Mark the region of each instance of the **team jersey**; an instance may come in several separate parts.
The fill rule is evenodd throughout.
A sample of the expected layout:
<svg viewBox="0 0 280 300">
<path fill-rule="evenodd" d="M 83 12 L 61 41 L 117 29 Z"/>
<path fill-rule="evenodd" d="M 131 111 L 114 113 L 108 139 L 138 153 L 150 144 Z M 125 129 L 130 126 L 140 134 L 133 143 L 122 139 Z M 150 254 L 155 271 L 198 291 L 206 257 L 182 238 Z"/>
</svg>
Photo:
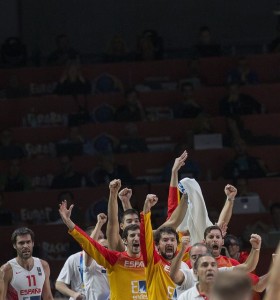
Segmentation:
<svg viewBox="0 0 280 300">
<path fill-rule="evenodd" d="M 151 214 L 150 212 L 146 214 L 141 213 L 141 219 L 140 242 L 141 248 L 145 265 L 146 280 L 147 286 L 147 290 L 149 299 L 158 299 L 162 300 L 173 299 L 177 299 L 176 286 L 170 277 L 170 267 L 171 263 L 164 259 L 156 250 L 154 246 L 153 234 L 152 230 L 151 221 Z M 185 263 L 182 263 L 182 267 L 184 267 Z"/>
<path fill-rule="evenodd" d="M 45 280 L 45 273 L 40 259 L 33 256 L 34 263 L 33 268 L 29 271 L 20 266 L 15 258 L 9 261 L 8 262 L 12 268 L 13 276 L 12 274 L 12 279 L 8 286 L 6 300 L 41 300 L 42 291 Z"/>
<path fill-rule="evenodd" d="M 144 299 L 148 299 L 146 291 L 145 269 L 142 255 L 138 258 L 131 257 L 125 252 L 118 252 L 107 249 L 91 238 L 82 230 L 77 225 L 73 230 L 69 232 L 72 236 L 91 257 L 94 258 L 97 263 L 107 269 L 110 288 L 110 300 L 125 300 Z"/>
</svg>

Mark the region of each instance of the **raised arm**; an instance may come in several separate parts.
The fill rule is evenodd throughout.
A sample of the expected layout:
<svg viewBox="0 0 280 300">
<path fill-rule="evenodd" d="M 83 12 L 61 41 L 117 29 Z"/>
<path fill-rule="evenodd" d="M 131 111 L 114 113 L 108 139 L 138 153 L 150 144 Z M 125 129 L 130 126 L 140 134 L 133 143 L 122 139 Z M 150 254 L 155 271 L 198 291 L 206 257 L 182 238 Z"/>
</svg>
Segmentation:
<svg viewBox="0 0 280 300">
<path fill-rule="evenodd" d="M 234 207 L 234 201 L 237 193 L 237 189 L 233 186 L 229 184 L 227 184 L 224 189 L 224 191 L 226 195 L 226 201 L 222 210 L 220 214 L 219 219 L 217 223 L 218 226 L 222 226 L 222 224 L 224 224 L 228 225 L 232 215 L 233 205 Z"/>
<path fill-rule="evenodd" d="M 123 209 L 125 212 L 128 209 L 132 209 L 132 205 L 131 205 L 130 201 L 132 194 L 132 189 L 125 188 L 121 190 L 118 195 L 120 200 L 121 200 Z"/>
<path fill-rule="evenodd" d="M 121 186 L 121 180 L 117 179 L 114 179 L 114 180 L 110 182 L 109 187 L 110 191 L 108 207 L 108 220 L 106 234 L 108 241 L 109 249 L 114 250 L 123 251 L 126 249 L 125 248 L 120 235 L 119 234 L 119 230 L 118 209 L 118 192 Z"/>
<path fill-rule="evenodd" d="M 250 240 L 251 245 L 252 247 L 249 255 L 246 261 L 242 264 L 236 266 L 235 268 L 237 269 L 241 269 L 247 272 L 253 272 L 255 269 L 257 265 L 259 260 L 259 256 L 261 245 L 261 238 L 260 236 L 256 234 L 252 234 Z"/>
<path fill-rule="evenodd" d="M 50 282 L 50 270 L 49 265 L 46 261 L 42 260 L 41 261 L 45 274 L 45 280 L 42 291 L 42 296 L 43 300 L 53 300 L 53 296 L 51 291 Z"/>
<path fill-rule="evenodd" d="M 90 235 L 90 237 L 94 240 L 98 241 L 98 238 L 100 234 L 101 230 L 103 226 L 107 221 L 107 216 L 103 213 L 101 213 L 97 215 L 97 221 L 96 225 L 94 229 Z M 88 268 L 90 266 L 93 260 L 93 258 L 89 256 L 85 251 L 84 253 L 85 264 Z"/>
<path fill-rule="evenodd" d="M 170 276 L 171 278 L 174 282 L 175 283 L 180 286 L 184 282 L 185 278 L 185 277 L 184 273 L 180 270 L 181 268 L 181 263 L 186 250 L 189 244 L 189 236 L 183 236 L 181 240 L 181 248 L 177 255 L 173 258 L 171 265 L 170 272 Z"/>
</svg>

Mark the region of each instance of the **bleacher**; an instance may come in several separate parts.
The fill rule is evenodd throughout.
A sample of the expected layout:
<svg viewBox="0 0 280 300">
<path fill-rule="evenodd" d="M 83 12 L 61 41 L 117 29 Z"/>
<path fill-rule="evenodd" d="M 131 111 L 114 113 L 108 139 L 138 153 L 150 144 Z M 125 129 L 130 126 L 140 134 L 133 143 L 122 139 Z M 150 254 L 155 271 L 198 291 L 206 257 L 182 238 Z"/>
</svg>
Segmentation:
<svg viewBox="0 0 280 300">
<path fill-rule="evenodd" d="M 23 144 L 27 143 L 40 144 L 59 141 L 67 137 L 68 131 L 67 126 L 46 126 L 28 127 L 23 124 L 23 119 L 33 109 L 38 115 L 52 112 L 68 114 L 77 112 L 77 103 L 71 96 L 35 95 L 25 98 L 9 99 L 0 101 L 1 129 L 11 127 L 14 141 Z M 32 214 L 45 213 L 58 208 L 57 197 L 60 190 L 35 190 L 23 192 L 10 192 L 4 194 L 6 206 L 20 216 L 25 216 L 25 222 L 35 230 L 36 242 L 53 269 L 52 276 L 54 279 L 66 256 L 70 240 L 65 225 L 33 224 Z M 266 114 L 241 117 L 246 129 L 250 130 L 254 135 L 280 137 L 280 54 L 249 56 L 248 60 L 251 66 L 259 75 L 261 84 L 253 86 L 243 86 L 241 91 L 253 96 L 265 107 Z M 85 77 L 93 79 L 103 73 L 109 73 L 118 77 L 127 88 L 142 83 L 148 78 L 165 77 L 171 82 L 188 77 L 188 60 L 168 60 L 168 61 L 103 64 L 83 66 Z M 200 73 L 205 85 L 195 91 L 196 100 L 210 116 L 211 124 L 215 132 L 226 134 L 226 125 L 225 118 L 219 116 L 218 105 L 220 99 L 226 94 L 225 81 L 227 72 L 235 64 L 235 59 L 231 57 L 205 58 L 200 60 Z M 188 150 L 190 157 L 199 164 L 201 171 L 200 182 L 205 198 L 207 207 L 214 207 L 219 211 L 224 203 L 224 186 L 227 182 L 222 177 L 223 166 L 234 156 L 234 150 L 230 148 L 205 150 Z M 147 178 L 151 175 L 159 175 L 167 163 L 174 160 L 174 153 L 163 150 L 143 153 L 115 154 L 116 161 L 126 166 L 136 178 Z M 195 120 L 191 119 L 182 120 L 158 119 L 159 120 L 136 122 L 140 136 L 146 139 L 166 136 L 172 144 L 177 144 L 188 130 L 193 128 Z M 43 67 L 41 68 L 28 68 L 0 70 L 0 87 L 6 87 L 10 77 L 15 75 L 24 86 L 48 84 L 58 80 L 63 70 L 59 67 Z M 21 165 L 22 172 L 31 177 L 57 173 L 59 169 L 59 159 L 51 157 L 22 158 Z M 176 89 L 140 92 L 140 100 L 145 108 L 170 106 L 179 101 L 183 95 Z M 277 190 L 280 180 L 277 176 L 249 180 L 249 188 L 259 194 L 266 208 L 273 202 L 279 201 Z M 159 206 L 165 210 L 169 183 L 147 182 L 133 186 L 133 193 L 137 207 L 141 210 L 146 194 L 151 192 L 159 195 L 160 201 Z M 107 184 L 96 187 L 88 187 L 72 190 L 75 199 L 84 215 L 89 206 L 108 194 Z M 256 145 L 248 147 L 249 153 L 264 160 L 270 171 L 276 173 L 280 171 L 280 160 L 277 155 L 280 151 L 280 145 Z M 108 122 L 81 125 L 80 129 L 83 136 L 91 138 L 103 132 L 119 138 L 124 133 L 125 123 Z M 234 215 L 229 226 L 229 232 L 241 236 L 247 225 L 257 221 L 270 222 L 270 217 L 267 212 L 254 215 Z M 92 95 L 87 97 L 88 108 L 90 111 L 105 102 L 117 108 L 124 102 L 124 96 L 118 92 L 99 95 Z M 96 166 L 99 159 L 95 156 L 74 156 L 73 161 L 74 169 L 82 173 L 88 172 Z M 2 263 L 11 256 L 10 235 L 14 227 L 0 227 L 1 239 L 10 251 L 2 251 L 0 257 Z M 258 270 L 263 274 L 269 264 L 269 256 L 274 249 L 267 249 Z M 5 173 L 9 167 L 10 161 L 0 161 L 1 172 Z M 212 178 L 208 177 L 210 169 Z"/>
</svg>

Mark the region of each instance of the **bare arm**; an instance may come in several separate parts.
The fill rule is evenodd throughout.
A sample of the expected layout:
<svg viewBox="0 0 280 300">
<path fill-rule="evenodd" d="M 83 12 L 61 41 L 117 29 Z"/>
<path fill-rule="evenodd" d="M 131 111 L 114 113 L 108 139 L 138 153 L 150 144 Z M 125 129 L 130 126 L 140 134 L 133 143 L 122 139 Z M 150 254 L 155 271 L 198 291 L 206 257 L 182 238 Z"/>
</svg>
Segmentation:
<svg viewBox="0 0 280 300">
<path fill-rule="evenodd" d="M 4 272 L 0 267 L 0 300 L 4 300 Z"/>
<path fill-rule="evenodd" d="M 220 214 L 219 219 L 217 225 L 220 226 L 224 223 L 227 225 L 228 225 L 232 215 L 233 205 L 234 207 L 234 201 L 237 193 L 237 189 L 234 186 L 227 184 L 224 190 L 227 198 L 223 208 Z"/>
<path fill-rule="evenodd" d="M 182 239 L 182 244 L 181 248 L 179 252 L 173 259 L 171 264 L 170 275 L 171 278 L 174 282 L 175 283 L 180 286 L 183 282 L 185 278 L 184 274 L 183 273 L 180 269 L 181 268 L 181 264 L 183 257 L 188 245 L 189 241 L 189 237 L 185 236 L 183 236 Z"/>
<path fill-rule="evenodd" d="M 51 290 L 49 276 L 50 278 L 50 270 L 49 265 L 46 261 L 42 260 L 41 261 L 45 274 L 45 280 L 42 291 L 42 298 L 45 300 L 53 300 L 53 296 Z"/>
<path fill-rule="evenodd" d="M 124 251 L 125 247 L 124 246 L 120 235 L 119 234 L 118 208 L 118 202 L 117 195 L 118 197 L 118 192 L 121 186 L 121 181 L 118 179 L 114 179 L 116 180 L 111 181 L 109 185 L 110 193 L 109 197 L 108 210 L 108 220 L 106 234 L 108 241 L 109 249 L 113 250 Z"/>
<path fill-rule="evenodd" d="M 97 241 L 100 234 L 102 227 L 107 221 L 107 216 L 103 213 L 99 213 L 97 217 L 97 223 L 94 229 L 90 235 L 91 238 Z M 85 264 L 88 268 L 91 265 L 93 258 L 90 256 L 85 252 L 84 253 Z"/>
<path fill-rule="evenodd" d="M 263 292 L 267 287 L 268 286 L 270 287 L 271 282 L 270 279 L 270 272 L 264 275 L 259 278 L 259 282 L 255 285 L 253 286 L 253 290 L 259 293 Z M 279 295 L 280 297 L 280 292 L 279 290 L 277 294 L 277 288 L 278 287 L 274 286 L 275 290 L 275 294 L 272 296 L 276 296 L 273 298 L 265 298 L 265 300 L 278 299 L 280 298 L 275 295 Z M 269 287 L 268 292 L 270 289 Z M 279 283 L 279 280 L 278 281 Z"/>
<path fill-rule="evenodd" d="M 132 208 L 132 206 L 130 202 L 130 201 L 132 194 L 132 190 L 127 188 L 125 188 L 121 190 L 118 195 L 120 200 L 121 200 L 123 209 L 125 211 Z"/>
<path fill-rule="evenodd" d="M 56 281 L 55 286 L 56 290 L 57 290 L 62 294 L 66 296 L 71 297 L 76 300 L 81 300 L 83 299 L 83 295 L 79 292 L 77 292 L 69 288 L 65 283 L 60 281 Z"/>
<path fill-rule="evenodd" d="M 261 238 L 260 236 L 256 234 L 252 234 L 251 237 L 250 242 L 252 246 L 251 251 L 246 261 L 242 264 L 236 266 L 235 268 L 244 270 L 246 272 L 253 272 L 255 269 L 257 265 L 259 260 L 259 256 L 261 245 Z"/>
<path fill-rule="evenodd" d="M 0 298 L 2 300 L 6 299 L 8 287 L 12 279 L 13 274 L 12 269 L 9 263 L 7 263 L 1 267 L 2 273 L 2 275 L 1 275 L 3 279 L 0 284 L 1 286 L 1 290 L 0 294 L 2 298 Z"/>
</svg>

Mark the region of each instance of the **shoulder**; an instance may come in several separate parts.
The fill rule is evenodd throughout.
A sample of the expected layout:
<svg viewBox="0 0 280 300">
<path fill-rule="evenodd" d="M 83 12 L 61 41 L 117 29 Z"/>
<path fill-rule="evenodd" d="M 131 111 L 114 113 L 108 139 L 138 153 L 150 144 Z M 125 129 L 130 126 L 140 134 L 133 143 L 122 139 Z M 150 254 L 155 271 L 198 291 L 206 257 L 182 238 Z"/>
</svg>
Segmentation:
<svg viewBox="0 0 280 300">
<path fill-rule="evenodd" d="M 40 261 L 44 270 L 47 275 L 51 274 L 50 273 L 50 268 L 48 262 L 44 260 L 40 259 Z"/>
<path fill-rule="evenodd" d="M 13 274 L 12 267 L 10 263 L 9 262 L 5 263 L 5 264 L 0 267 L 2 268 L 0 268 L 3 273 L 4 277 L 4 279 L 5 281 L 10 282 L 12 280 Z"/>
</svg>

